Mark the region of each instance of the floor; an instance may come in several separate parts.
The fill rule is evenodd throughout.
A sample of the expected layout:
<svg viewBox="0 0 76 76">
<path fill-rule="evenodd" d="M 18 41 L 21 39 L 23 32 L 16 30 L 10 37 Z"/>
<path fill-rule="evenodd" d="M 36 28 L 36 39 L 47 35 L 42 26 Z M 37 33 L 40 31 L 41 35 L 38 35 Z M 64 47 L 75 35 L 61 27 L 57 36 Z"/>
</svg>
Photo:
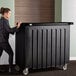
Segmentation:
<svg viewBox="0 0 76 76">
<path fill-rule="evenodd" d="M 56 68 L 52 68 L 45 70 L 34 70 L 32 71 L 31 69 L 28 75 L 29 76 L 76 76 L 76 61 L 70 61 L 70 63 L 68 65 L 68 69 L 66 71 L 58 69 L 59 68 L 54 69 Z M 8 73 L 8 70 L 7 70 L 3 72 L 0 72 L 0 76 L 24 76 L 22 72 L 18 72 L 15 70 L 14 69 L 12 73 Z M 3 68 L 5 68 L 4 66 Z"/>
</svg>

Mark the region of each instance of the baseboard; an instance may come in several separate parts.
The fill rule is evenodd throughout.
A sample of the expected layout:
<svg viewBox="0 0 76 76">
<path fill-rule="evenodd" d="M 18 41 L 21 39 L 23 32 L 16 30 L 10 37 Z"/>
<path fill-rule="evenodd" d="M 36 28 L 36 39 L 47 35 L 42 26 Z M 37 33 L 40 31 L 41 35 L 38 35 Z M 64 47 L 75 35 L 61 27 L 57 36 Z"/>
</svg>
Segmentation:
<svg viewBox="0 0 76 76">
<path fill-rule="evenodd" d="M 72 60 L 76 60 L 76 57 L 70 57 L 71 62 Z"/>
</svg>

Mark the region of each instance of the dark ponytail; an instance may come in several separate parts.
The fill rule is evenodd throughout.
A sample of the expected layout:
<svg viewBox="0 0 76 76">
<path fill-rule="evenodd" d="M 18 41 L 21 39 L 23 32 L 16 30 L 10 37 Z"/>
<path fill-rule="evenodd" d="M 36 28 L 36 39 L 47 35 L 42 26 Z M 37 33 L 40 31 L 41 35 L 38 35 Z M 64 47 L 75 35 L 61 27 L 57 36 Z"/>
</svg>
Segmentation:
<svg viewBox="0 0 76 76">
<path fill-rule="evenodd" d="M 0 12 L 0 14 L 4 15 L 4 13 L 9 13 L 7 12 L 12 11 L 8 8 L 1 7 Z"/>
</svg>

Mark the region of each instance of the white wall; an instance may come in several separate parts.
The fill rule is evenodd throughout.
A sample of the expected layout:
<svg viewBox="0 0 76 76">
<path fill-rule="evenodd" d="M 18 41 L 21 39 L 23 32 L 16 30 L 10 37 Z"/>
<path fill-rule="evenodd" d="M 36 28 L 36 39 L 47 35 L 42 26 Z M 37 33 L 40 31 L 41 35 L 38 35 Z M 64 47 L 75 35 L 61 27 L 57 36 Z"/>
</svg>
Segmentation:
<svg viewBox="0 0 76 76">
<path fill-rule="evenodd" d="M 61 17 L 62 13 L 61 9 L 62 11 L 62 0 L 55 0 L 55 22 L 61 22 Z"/>
<path fill-rule="evenodd" d="M 74 25 L 71 25 L 70 32 L 70 55 L 72 59 L 73 57 L 73 61 L 75 59 L 76 61 L 76 0 L 62 0 L 62 22 L 74 22 Z"/>
</svg>

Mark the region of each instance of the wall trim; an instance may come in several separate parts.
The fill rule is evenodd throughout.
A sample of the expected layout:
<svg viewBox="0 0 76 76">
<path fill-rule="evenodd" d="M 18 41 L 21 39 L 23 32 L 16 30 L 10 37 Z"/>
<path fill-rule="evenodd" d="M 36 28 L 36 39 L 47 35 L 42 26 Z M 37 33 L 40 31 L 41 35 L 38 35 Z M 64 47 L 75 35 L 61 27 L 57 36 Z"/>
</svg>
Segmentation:
<svg viewBox="0 0 76 76">
<path fill-rule="evenodd" d="M 76 60 L 76 57 L 70 57 L 70 60 Z"/>
</svg>

